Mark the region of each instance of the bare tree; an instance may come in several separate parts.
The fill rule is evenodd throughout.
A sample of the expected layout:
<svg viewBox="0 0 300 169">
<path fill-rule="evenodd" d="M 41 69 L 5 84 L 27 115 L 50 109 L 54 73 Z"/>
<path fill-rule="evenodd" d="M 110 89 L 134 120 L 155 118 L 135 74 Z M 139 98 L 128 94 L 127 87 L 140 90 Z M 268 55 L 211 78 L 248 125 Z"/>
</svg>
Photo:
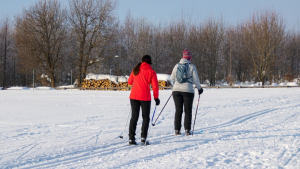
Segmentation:
<svg viewBox="0 0 300 169">
<path fill-rule="evenodd" d="M 5 18 L 0 27 L 0 48 L 1 68 L 2 66 L 1 74 L 0 78 L 1 78 L 0 86 L 7 87 L 7 80 L 6 82 L 7 76 L 7 70 L 8 58 L 10 53 L 12 49 L 12 32 L 9 18 Z"/>
<path fill-rule="evenodd" d="M 191 50 L 192 54 L 192 61 L 193 63 L 197 68 L 198 73 L 200 81 L 202 84 L 208 77 L 207 72 L 207 68 L 206 63 L 204 57 L 204 48 L 203 44 L 201 24 L 194 24 L 190 26 L 187 37 L 188 37 L 187 41 L 188 49 Z"/>
<path fill-rule="evenodd" d="M 174 21 L 168 24 L 166 28 L 165 38 L 166 42 L 168 61 L 169 62 L 165 63 L 166 67 L 165 69 L 169 72 L 172 72 L 172 70 L 175 64 L 179 62 L 182 57 L 182 52 L 183 50 L 188 48 L 187 37 L 184 35 L 187 35 L 188 29 L 188 25 L 184 18 L 182 18 L 178 21 Z"/>
<path fill-rule="evenodd" d="M 283 65 L 282 66 L 284 74 L 288 74 L 291 76 L 293 76 L 298 77 L 299 73 L 299 68 L 300 62 L 299 64 L 300 56 L 299 58 L 300 50 L 300 35 L 298 34 L 294 31 L 290 31 L 289 33 L 288 31 L 284 39 L 283 48 L 282 47 L 283 53 L 282 51 L 284 58 L 283 63 L 286 63 Z"/>
<path fill-rule="evenodd" d="M 137 63 L 136 59 L 134 59 L 135 51 L 134 44 L 135 40 L 135 28 L 136 22 L 131 16 L 129 12 L 128 15 L 127 15 L 123 25 L 121 25 L 119 39 L 120 44 L 124 50 L 124 54 L 126 58 L 126 62 L 123 62 L 127 65 L 125 68 L 127 73 L 130 74 L 133 68 Z"/>
<path fill-rule="evenodd" d="M 243 37 L 243 33 L 240 25 L 238 25 L 234 27 L 228 27 L 225 34 L 223 52 L 223 59 L 224 57 L 223 63 L 220 63 L 223 68 L 224 78 L 226 80 L 232 85 L 234 81 L 239 82 L 245 81 L 247 80 L 251 80 L 250 75 L 249 73 L 252 68 L 251 64 L 248 64 L 250 60 L 248 53 L 245 52 L 245 47 L 243 42 L 244 38 Z"/>
<path fill-rule="evenodd" d="M 109 42 L 113 39 L 114 33 L 117 29 L 118 24 L 115 17 L 114 17 L 113 13 L 117 6 L 116 2 L 112 0 L 70 0 L 69 3 L 70 9 L 68 19 L 75 33 L 77 38 L 78 48 L 78 62 L 77 64 L 79 68 L 78 81 L 78 86 L 81 86 L 82 77 L 85 77 L 88 67 L 96 63 L 103 62 L 106 58 L 111 56 L 105 56 L 105 49 L 109 46 Z"/>
<path fill-rule="evenodd" d="M 202 34 L 201 38 L 203 42 L 202 44 L 204 47 L 203 52 L 204 58 L 207 62 L 208 70 L 208 76 L 210 83 L 210 85 L 214 86 L 216 81 L 216 78 L 220 72 L 217 72 L 218 62 L 221 53 L 220 51 L 221 47 L 224 37 L 224 26 L 222 18 L 218 20 L 213 18 L 209 18 L 204 24 L 202 28 L 201 34 Z"/>
<path fill-rule="evenodd" d="M 66 38 L 67 30 L 65 24 L 66 16 L 66 12 L 60 7 L 60 3 L 56 0 L 46 1 L 48 0 L 41 0 L 26 10 L 24 10 L 22 14 L 16 17 L 16 35 L 20 37 L 17 40 L 17 46 L 20 51 L 24 51 L 27 57 L 31 57 L 31 59 L 40 64 L 44 70 L 45 70 L 49 73 L 51 81 L 51 86 L 54 87 L 55 85 L 55 71 L 58 64 L 61 59 L 64 55 L 62 55 L 62 51 L 66 44 L 64 42 Z"/>
<path fill-rule="evenodd" d="M 150 41 L 151 46 L 150 47 L 151 55 L 153 59 L 153 67 L 157 72 L 162 73 L 166 73 L 168 72 L 164 72 L 164 67 L 166 66 L 159 61 L 161 61 L 165 60 L 167 56 L 165 50 L 166 52 L 166 41 L 164 37 L 166 36 L 166 34 L 163 28 L 159 27 L 158 28 L 154 28 L 151 42 Z"/>
<path fill-rule="evenodd" d="M 284 25 L 282 20 L 276 12 L 272 11 L 265 11 L 261 12 L 253 13 L 252 19 L 245 23 L 243 30 L 245 38 L 244 42 L 250 55 L 251 55 L 252 61 L 254 68 L 253 73 L 262 83 L 263 86 L 267 77 L 273 74 L 273 72 L 271 72 L 272 68 L 275 64 L 276 59 L 278 50 L 282 42 L 284 35 Z"/>
</svg>

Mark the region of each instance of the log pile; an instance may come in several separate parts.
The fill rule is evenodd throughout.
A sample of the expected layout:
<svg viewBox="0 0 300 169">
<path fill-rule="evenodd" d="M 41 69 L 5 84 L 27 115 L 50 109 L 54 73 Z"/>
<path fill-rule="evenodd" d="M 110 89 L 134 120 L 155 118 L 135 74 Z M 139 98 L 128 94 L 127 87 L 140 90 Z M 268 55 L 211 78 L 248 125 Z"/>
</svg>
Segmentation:
<svg viewBox="0 0 300 169">
<path fill-rule="evenodd" d="M 164 81 L 160 80 L 158 82 L 160 91 L 161 90 L 165 90 L 167 86 L 168 87 L 171 87 L 171 83 L 168 81 Z"/>
<path fill-rule="evenodd" d="M 92 79 L 90 80 L 84 79 L 82 83 L 82 87 L 87 88 L 101 88 L 110 87 L 110 80 L 106 79 L 102 80 L 96 80 Z M 111 82 L 111 86 L 114 87 L 117 85 L 113 82 Z"/>
<path fill-rule="evenodd" d="M 93 79 L 90 80 L 84 79 L 82 83 L 82 88 L 86 88 L 88 90 L 110 90 L 110 88 L 115 88 L 111 90 L 115 90 L 122 91 L 129 90 L 125 88 L 128 88 L 132 86 L 127 84 L 129 83 L 125 82 L 119 82 L 119 84 L 118 84 L 113 81 L 111 81 L 108 79 L 95 80 Z M 116 88 L 120 88 L 120 89 L 116 89 Z M 122 87 L 124 89 L 121 89 Z"/>
<path fill-rule="evenodd" d="M 94 80 L 95 79 L 87 80 L 89 79 L 84 79 L 82 83 L 82 88 L 84 88 L 88 90 L 110 90 L 110 88 L 112 88 L 111 90 L 123 91 L 130 90 L 132 86 L 130 84 L 129 86 L 127 82 L 119 82 L 118 84 L 114 82 L 109 80 L 110 79 Z M 167 87 L 171 87 L 171 86 L 170 82 L 162 81 L 158 81 L 159 87 L 160 90 L 164 90 Z"/>
</svg>

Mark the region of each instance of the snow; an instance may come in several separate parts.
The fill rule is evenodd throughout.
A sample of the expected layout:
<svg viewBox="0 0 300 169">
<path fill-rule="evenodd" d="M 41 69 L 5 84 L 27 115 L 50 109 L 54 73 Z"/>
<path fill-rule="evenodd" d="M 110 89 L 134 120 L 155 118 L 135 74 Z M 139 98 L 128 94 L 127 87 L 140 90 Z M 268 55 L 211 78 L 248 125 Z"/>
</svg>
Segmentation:
<svg viewBox="0 0 300 169">
<path fill-rule="evenodd" d="M 40 87 L 36 87 L 33 89 L 34 88 L 22 87 L 12 87 L 6 89 L 8 90 L 57 90 L 51 87 L 42 86 Z"/>
<path fill-rule="evenodd" d="M 36 87 L 35 90 L 57 90 L 51 87 L 41 86 L 43 87 Z"/>
<path fill-rule="evenodd" d="M 24 87 L 9 87 L 11 88 L 7 88 L 7 90 L 30 90 L 30 88 Z"/>
<path fill-rule="evenodd" d="M 175 109 L 173 99 L 170 99 L 155 126 L 151 126 L 149 130 L 149 140 L 152 145 L 148 146 L 128 146 L 128 125 L 124 128 L 130 111 L 129 95 L 131 91 L 97 91 L 63 90 L 0 90 L 0 168 L 152 168 L 272 168 L 300 168 L 300 88 L 296 88 L 237 88 L 205 89 L 201 96 L 198 110 L 194 136 L 174 136 L 173 130 L 174 116 Z M 154 121 L 171 94 L 171 90 L 160 91 L 161 105 L 157 106 Z M 136 138 L 139 143 L 140 137 L 141 119 L 139 119 Z M 198 98 L 197 94 L 194 98 L 193 121 L 195 115 Z M 154 108 L 154 102 L 152 102 L 151 118 Z M 120 135 L 124 135 L 124 139 L 119 139 Z"/>
<path fill-rule="evenodd" d="M 85 79 L 90 80 L 92 79 L 97 80 L 108 79 L 115 82 L 115 83 L 120 82 L 127 82 L 129 77 L 128 75 L 124 76 L 117 76 L 106 74 L 96 74 L 90 73 L 88 74 L 87 74 Z M 170 81 L 170 75 L 166 74 L 163 74 L 157 73 L 157 76 L 158 80 L 169 81 Z"/>
<path fill-rule="evenodd" d="M 290 86 L 299 86 L 299 84 L 295 82 L 288 82 L 287 85 Z"/>
<path fill-rule="evenodd" d="M 75 87 L 75 85 L 66 85 L 64 86 L 59 86 L 56 88 L 61 89 L 74 89 Z"/>
<path fill-rule="evenodd" d="M 128 75 L 122 76 L 117 76 L 106 74 L 96 74 L 91 73 L 87 74 L 85 79 L 89 80 L 93 79 L 95 80 L 108 79 L 116 83 L 121 82 L 127 82 L 129 77 Z M 234 87 L 241 87 L 239 86 L 248 87 L 255 87 L 262 86 L 262 82 L 253 83 L 251 82 L 245 81 L 247 82 L 242 82 L 233 84 Z M 271 85 L 265 84 L 264 86 L 268 87 L 269 86 L 299 86 L 297 82 L 298 82 L 298 79 L 294 79 L 294 82 L 288 82 L 280 83 L 279 85 L 276 83 L 272 83 Z M 169 81 L 173 86 L 173 82 L 172 82 L 169 74 L 167 74 L 157 73 L 157 76 L 158 80 L 165 81 Z M 218 86 L 230 87 L 230 85 L 226 82 L 223 83 Z M 209 85 L 203 84 L 200 85 L 203 87 L 207 86 Z"/>
<path fill-rule="evenodd" d="M 282 83 L 281 83 L 278 85 L 276 86 L 298 86 L 300 85 L 295 82 L 284 82 Z"/>
<path fill-rule="evenodd" d="M 166 74 L 163 74 L 157 73 L 157 79 L 163 81 L 171 81 L 170 75 Z"/>
<path fill-rule="evenodd" d="M 127 76 L 117 76 L 106 74 L 96 74 L 91 73 L 87 74 L 85 79 L 90 80 L 92 79 L 97 80 L 101 80 L 108 79 L 116 83 L 121 82 L 127 82 L 129 77 L 130 76 L 125 75 Z"/>
</svg>

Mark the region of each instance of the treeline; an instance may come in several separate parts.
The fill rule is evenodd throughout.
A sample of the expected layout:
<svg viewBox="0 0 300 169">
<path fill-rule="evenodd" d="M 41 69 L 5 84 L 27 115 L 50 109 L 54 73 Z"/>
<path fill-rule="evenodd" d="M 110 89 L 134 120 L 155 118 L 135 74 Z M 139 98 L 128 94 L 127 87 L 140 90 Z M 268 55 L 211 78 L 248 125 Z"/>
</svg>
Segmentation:
<svg viewBox="0 0 300 169">
<path fill-rule="evenodd" d="M 44 85 L 55 86 L 72 84 L 77 80 L 79 87 L 87 73 L 123 75 L 129 75 L 132 69 L 140 60 L 143 55 L 147 54 L 152 56 L 153 62 L 152 66 L 156 72 L 170 74 L 174 65 L 182 58 L 182 50 L 187 49 L 192 52 L 192 63 L 196 65 L 201 82 L 212 86 L 225 81 L 229 83 L 242 82 L 246 81 L 278 83 L 285 80 L 291 80 L 299 77 L 300 69 L 300 32 L 287 30 L 281 16 L 275 10 L 254 12 L 248 19 L 235 25 L 227 25 L 222 18 L 209 17 L 198 23 L 194 23 L 184 18 L 163 23 L 155 24 L 144 18 L 135 18 L 128 14 L 126 19 L 121 23 L 116 15 L 117 2 L 113 0 L 69 0 L 67 7 L 63 7 L 58 0 L 40 0 L 17 16 L 12 20 L 5 18 L 0 23 L 0 87 L 19 86 L 32 86 L 34 80 L 41 85 L 42 79 Z M 40 77 L 47 74 L 47 79 Z"/>
</svg>

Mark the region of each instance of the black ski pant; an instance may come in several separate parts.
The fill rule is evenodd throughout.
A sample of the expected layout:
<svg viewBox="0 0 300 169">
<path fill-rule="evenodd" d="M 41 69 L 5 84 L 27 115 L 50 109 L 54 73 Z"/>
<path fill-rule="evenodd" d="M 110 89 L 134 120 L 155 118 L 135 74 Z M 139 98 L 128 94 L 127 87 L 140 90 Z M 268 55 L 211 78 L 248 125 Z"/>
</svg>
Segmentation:
<svg viewBox="0 0 300 169">
<path fill-rule="evenodd" d="M 181 125 L 183 110 L 183 106 L 184 108 L 185 115 L 184 122 L 184 126 L 185 130 L 191 130 L 192 116 L 192 109 L 194 97 L 194 93 L 182 92 L 174 91 L 173 93 L 173 97 L 175 104 L 175 108 L 176 108 L 174 124 L 175 130 L 181 130 Z"/>
<path fill-rule="evenodd" d="M 130 99 L 130 100 L 132 111 L 129 128 L 129 140 L 135 140 L 136 130 L 137 123 L 139 118 L 140 106 L 142 109 L 142 113 L 143 121 L 141 131 L 141 138 L 147 138 L 148 128 L 149 128 L 150 116 L 151 101 L 143 101 Z"/>
</svg>

